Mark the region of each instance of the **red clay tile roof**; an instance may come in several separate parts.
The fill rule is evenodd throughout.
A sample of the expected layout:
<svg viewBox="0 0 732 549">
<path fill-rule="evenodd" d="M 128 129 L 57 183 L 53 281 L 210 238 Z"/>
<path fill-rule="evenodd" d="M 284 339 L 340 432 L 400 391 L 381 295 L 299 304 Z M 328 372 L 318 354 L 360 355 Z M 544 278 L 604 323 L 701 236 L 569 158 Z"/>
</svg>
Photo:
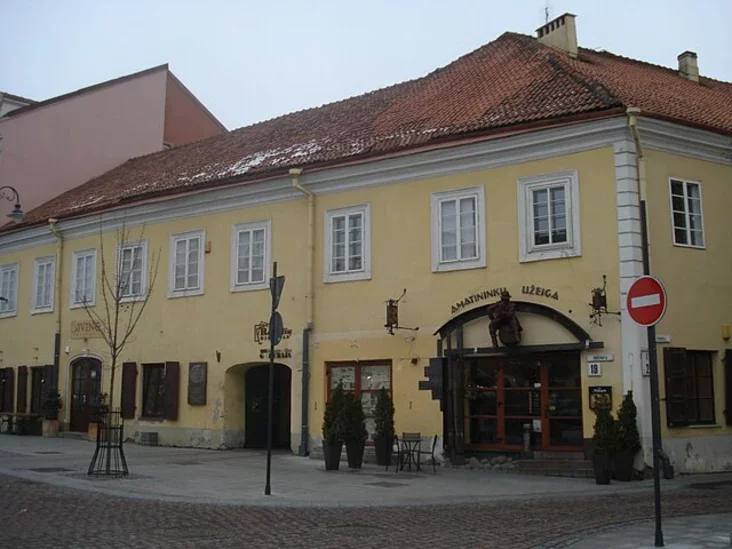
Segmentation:
<svg viewBox="0 0 732 549">
<path fill-rule="evenodd" d="M 507 32 L 494 41 L 421 78 L 317 108 L 293 113 L 185 146 L 131 160 L 31 211 L 24 225 L 44 222 L 50 217 L 61 218 L 105 209 L 153 197 L 226 183 L 258 179 L 269 174 L 285 172 L 289 167 L 314 167 L 357 160 L 532 122 L 560 123 L 575 115 L 621 114 L 626 106 L 640 107 L 645 114 L 700 126 L 720 133 L 732 134 L 732 84 L 701 77 L 698 84 L 678 76 L 677 71 L 602 52 L 581 49 L 577 60 L 541 44 L 533 37 Z"/>
</svg>

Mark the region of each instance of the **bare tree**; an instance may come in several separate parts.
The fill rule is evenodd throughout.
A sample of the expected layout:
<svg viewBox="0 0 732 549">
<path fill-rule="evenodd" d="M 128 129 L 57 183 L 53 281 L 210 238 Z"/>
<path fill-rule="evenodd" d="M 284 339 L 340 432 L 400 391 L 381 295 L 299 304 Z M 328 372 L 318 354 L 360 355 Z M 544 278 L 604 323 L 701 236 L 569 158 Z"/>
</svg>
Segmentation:
<svg viewBox="0 0 732 549">
<path fill-rule="evenodd" d="M 102 303 L 95 306 L 90 305 L 83 295 L 81 300 L 83 308 L 96 331 L 101 335 L 109 352 L 111 373 L 109 391 L 109 405 L 112 409 L 116 372 L 119 358 L 129 342 L 145 309 L 156 282 L 161 254 L 160 249 L 152 252 L 147 271 L 144 270 L 143 249 L 134 247 L 125 223 L 116 232 L 116 249 L 114 267 L 110 269 L 104 247 L 103 224 L 100 220 L 99 240 L 100 244 L 101 270 L 100 278 Z M 144 233 L 144 225 L 139 238 L 134 241 L 142 240 Z"/>
</svg>

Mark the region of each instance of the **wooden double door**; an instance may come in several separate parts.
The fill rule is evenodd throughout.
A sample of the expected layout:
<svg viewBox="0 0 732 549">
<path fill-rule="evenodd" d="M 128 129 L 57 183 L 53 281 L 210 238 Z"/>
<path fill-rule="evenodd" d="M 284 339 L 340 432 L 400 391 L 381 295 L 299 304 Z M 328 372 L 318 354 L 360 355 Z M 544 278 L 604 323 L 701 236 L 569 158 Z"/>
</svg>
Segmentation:
<svg viewBox="0 0 732 549">
<path fill-rule="evenodd" d="M 93 405 L 98 402 L 101 391 L 102 364 L 99 360 L 92 358 L 82 358 L 72 362 L 72 368 L 70 414 L 70 431 L 87 432 L 92 414 Z"/>
<path fill-rule="evenodd" d="M 532 450 L 581 450 L 583 446 L 582 401 L 579 353 L 550 353 L 552 354 L 465 359 L 465 406 L 466 420 L 465 424 L 466 444 L 468 449 L 492 451 L 522 451 L 524 443 L 524 425 L 530 425 L 530 446 Z"/>
<path fill-rule="evenodd" d="M 245 397 L 246 401 L 245 422 L 245 444 L 247 448 L 266 448 L 267 442 L 267 425 L 269 378 L 269 365 L 260 365 L 251 367 L 245 374 Z M 273 448 L 290 448 L 290 408 L 291 370 L 284 365 L 274 364 L 272 440 Z"/>
</svg>

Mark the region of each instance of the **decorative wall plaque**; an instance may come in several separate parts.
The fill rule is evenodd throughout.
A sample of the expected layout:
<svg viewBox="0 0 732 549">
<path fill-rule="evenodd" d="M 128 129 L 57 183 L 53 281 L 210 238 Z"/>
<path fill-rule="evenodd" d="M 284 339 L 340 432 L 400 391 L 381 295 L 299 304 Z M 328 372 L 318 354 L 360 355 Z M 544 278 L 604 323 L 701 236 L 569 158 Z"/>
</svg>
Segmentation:
<svg viewBox="0 0 732 549">
<path fill-rule="evenodd" d="M 612 410 L 612 386 L 589 386 L 589 406 L 593 411 L 599 405 L 609 406 Z"/>
<path fill-rule="evenodd" d="M 193 362 L 189 364 L 188 393 L 188 405 L 206 405 L 207 376 L 207 362 Z"/>
</svg>

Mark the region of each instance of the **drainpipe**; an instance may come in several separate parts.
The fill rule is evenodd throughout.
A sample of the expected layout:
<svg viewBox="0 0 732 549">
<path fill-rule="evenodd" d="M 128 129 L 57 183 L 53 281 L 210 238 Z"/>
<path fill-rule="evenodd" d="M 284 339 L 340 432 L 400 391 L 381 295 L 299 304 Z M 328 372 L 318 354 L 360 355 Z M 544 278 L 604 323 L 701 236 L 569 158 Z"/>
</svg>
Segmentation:
<svg viewBox="0 0 732 549">
<path fill-rule="evenodd" d="M 293 168 L 288 171 L 292 179 L 292 187 L 308 196 L 308 243 L 307 250 L 308 254 L 307 267 L 307 285 L 306 324 L 303 330 L 302 339 L 302 381 L 301 394 L 302 398 L 301 419 L 301 443 L 299 448 L 298 455 L 306 457 L 309 453 L 309 399 L 310 355 L 310 338 L 313 326 L 314 254 L 314 218 L 315 196 L 313 192 L 303 187 L 299 182 L 299 178 L 302 173 L 302 168 Z"/>
<path fill-rule="evenodd" d="M 58 391 L 58 384 L 60 361 L 61 329 L 62 321 L 62 285 L 63 263 L 64 241 L 63 237 L 56 227 L 57 219 L 51 218 L 48 221 L 49 231 L 57 238 L 57 255 L 58 257 L 55 272 L 55 286 L 56 314 L 56 331 L 54 337 L 53 371 L 52 378 L 50 385 L 53 390 Z"/>
</svg>

